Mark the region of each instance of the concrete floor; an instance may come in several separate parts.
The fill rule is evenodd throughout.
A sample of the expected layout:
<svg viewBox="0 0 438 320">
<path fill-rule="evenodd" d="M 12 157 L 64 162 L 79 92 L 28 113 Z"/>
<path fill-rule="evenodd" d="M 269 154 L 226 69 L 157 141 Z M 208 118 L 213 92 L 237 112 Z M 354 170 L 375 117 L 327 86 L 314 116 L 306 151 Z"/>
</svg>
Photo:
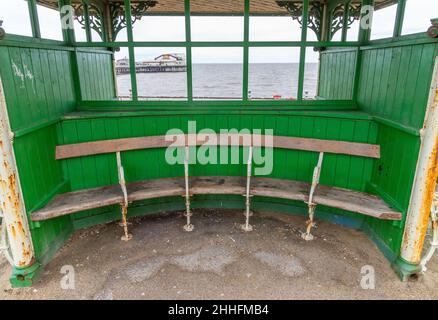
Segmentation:
<svg viewBox="0 0 438 320">
<path fill-rule="evenodd" d="M 254 231 L 250 233 L 242 232 L 239 227 L 244 218 L 241 211 L 196 210 L 193 219 L 195 230 L 191 233 L 182 232 L 184 219 L 180 213 L 172 213 L 133 219 L 130 229 L 135 238 L 127 243 L 120 241 L 121 227 L 116 223 L 98 226 L 76 232 L 72 238 L 45 268 L 39 281 L 33 288 L 11 289 L 8 282 L 9 268 L 5 262 L 0 262 L 2 273 L 0 280 L 0 299 L 392 299 L 438 299 L 438 256 L 431 261 L 428 272 L 417 282 L 401 283 L 391 269 L 388 262 L 372 242 L 360 232 L 323 222 L 318 222 L 314 241 L 306 242 L 299 237 L 305 222 L 305 218 L 273 213 L 256 213 L 252 219 Z M 75 274 L 75 290 L 61 289 L 61 268 L 66 265 L 73 266 Z M 361 268 L 366 265 L 373 266 L 375 271 L 375 289 L 364 290 L 361 286 Z"/>
</svg>

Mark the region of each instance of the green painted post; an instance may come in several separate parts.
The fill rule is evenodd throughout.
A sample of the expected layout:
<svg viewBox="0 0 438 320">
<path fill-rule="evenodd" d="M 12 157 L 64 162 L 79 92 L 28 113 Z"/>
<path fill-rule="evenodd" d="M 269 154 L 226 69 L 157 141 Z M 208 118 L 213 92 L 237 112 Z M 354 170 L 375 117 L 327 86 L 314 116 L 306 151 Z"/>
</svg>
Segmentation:
<svg viewBox="0 0 438 320">
<path fill-rule="evenodd" d="M 359 41 L 360 45 L 363 45 L 369 42 L 370 40 L 371 34 L 372 24 L 371 24 L 368 29 L 362 29 L 362 27 L 360 28 L 359 37 Z M 374 6 L 374 0 L 362 0 L 362 7 L 365 6 Z"/>
<path fill-rule="evenodd" d="M 361 70 L 362 60 L 362 50 L 359 48 L 363 45 L 369 42 L 371 31 L 371 25 L 369 29 L 362 29 L 362 20 L 366 12 L 362 12 L 361 16 L 359 32 L 359 44 L 357 47 L 356 63 L 355 70 L 355 74 L 353 88 L 353 97 L 352 99 L 355 103 L 357 100 L 359 89 L 360 74 Z M 361 7 L 362 8 L 365 6 L 374 6 L 374 0 L 362 0 Z"/>
<path fill-rule="evenodd" d="M 192 103 L 193 100 L 193 86 L 192 57 L 192 53 L 191 30 L 191 11 L 190 0 L 185 0 L 185 27 L 186 43 L 185 41 L 186 47 L 186 53 L 187 75 L 187 100 Z"/>
<path fill-rule="evenodd" d="M 349 6 L 351 2 L 351 0 L 350 1 L 346 1 L 344 4 L 343 24 L 342 29 L 342 36 L 341 41 L 345 42 L 347 39 L 348 26 L 349 10 Z"/>
<path fill-rule="evenodd" d="M 136 70 L 135 55 L 133 43 L 132 17 L 131 12 L 131 0 L 124 0 L 125 12 L 125 16 L 127 28 L 128 44 L 129 57 L 130 69 L 131 83 L 132 101 L 138 101 L 138 94 L 136 74 Z"/>
<path fill-rule="evenodd" d="M 71 45 L 75 42 L 75 38 L 74 29 L 70 28 L 66 29 L 63 28 L 63 38 L 65 42 L 69 45 Z M 71 5 L 71 0 L 59 0 L 59 6 L 60 12 L 62 7 L 67 5 Z M 65 17 L 60 13 L 61 19 L 62 19 Z"/>
<path fill-rule="evenodd" d="M 91 32 L 90 27 L 89 15 L 88 6 L 88 1 L 83 1 L 84 14 L 85 24 L 86 38 L 88 43 L 92 42 Z"/>
<path fill-rule="evenodd" d="M 250 4 L 250 0 L 244 0 L 244 32 L 243 63 L 243 93 L 242 97 L 244 102 L 247 102 L 249 99 L 249 80 L 248 82 L 249 76 L 249 24 Z"/>
<path fill-rule="evenodd" d="M 101 28 L 102 36 L 102 41 L 106 42 L 110 42 L 110 37 L 109 35 L 110 31 L 108 27 L 106 22 L 108 17 L 107 16 L 107 11 L 108 13 L 110 12 L 106 10 L 106 7 L 110 4 L 106 3 L 101 4 L 104 6 L 102 11 L 101 19 L 102 25 L 101 24 L 102 30 Z M 109 18 L 111 18 L 110 16 Z"/>
<path fill-rule="evenodd" d="M 79 103 L 82 101 L 82 93 L 80 85 L 80 81 L 77 56 L 77 51 L 75 50 L 70 53 L 72 61 L 71 65 L 72 75 L 73 79 L 74 79 L 73 83 L 76 101 Z M 72 45 L 75 41 L 75 35 L 73 29 L 63 29 L 63 34 L 64 40 L 68 45 Z M 71 0 L 60 0 L 59 3 L 60 8 L 65 5 L 71 5 Z M 60 14 L 62 19 L 61 12 Z"/>
<path fill-rule="evenodd" d="M 302 21 L 302 27 L 301 40 L 300 53 L 299 72 L 298 83 L 298 87 L 297 100 L 299 101 L 303 100 L 304 75 L 305 71 L 306 50 L 307 32 L 308 17 L 309 5 L 309 0 L 304 0 L 303 4 Z"/>
<path fill-rule="evenodd" d="M 37 11 L 36 0 L 28 0 L 28 5 L 30 17 L 31 24 L 33 37 L 36 38 L 41 38 L 40 28 L 39 23 L 38 13 Z"/>
<path fill-rule="evenodd" d="M 396 38 L 400 36 L 401 36 L 402 32 L 403 22 L 405 9 L 406 7 L 406 0 L 398 0 L 397 10 L 395 24 L 393 33 L 393 37 Z M 427 10 L 425 7 L 424 10 Z"/>
</svg>

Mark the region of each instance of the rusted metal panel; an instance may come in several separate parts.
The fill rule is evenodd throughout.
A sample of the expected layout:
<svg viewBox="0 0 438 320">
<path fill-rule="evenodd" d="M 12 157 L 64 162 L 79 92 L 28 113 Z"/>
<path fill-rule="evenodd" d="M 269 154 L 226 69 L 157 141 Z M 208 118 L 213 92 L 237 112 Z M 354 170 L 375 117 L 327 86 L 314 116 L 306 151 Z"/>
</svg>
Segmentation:
<svg viewBox="0 0 438 320">
<path fill-rule="evenodd" d="M 0 208 L 3 213 L 3 218 L 6 225 L 8 239 L 14 265 L 20 268 L 26 267 L 32 265 L 34 261 L 34 251 L 29 228 L 18 175 L 12 144 L 12 134 L 10 130 L 9 122 L 2 83 L 0 77 L 0 200 Z"/>
<path fill-rule="evenodd" d="M 438 57 L 435 62 L 434 77 L 432 83 L 424 125 L 421 131 L 422 140 L 415 178 L 407 217 L 406 225 L 401 248 L 401 257 L 410 263 L 417 264 L 420 262 L 424 241 L 429 222 L 430 212 L 433 200 L 438 174 Z"/>
</svg>

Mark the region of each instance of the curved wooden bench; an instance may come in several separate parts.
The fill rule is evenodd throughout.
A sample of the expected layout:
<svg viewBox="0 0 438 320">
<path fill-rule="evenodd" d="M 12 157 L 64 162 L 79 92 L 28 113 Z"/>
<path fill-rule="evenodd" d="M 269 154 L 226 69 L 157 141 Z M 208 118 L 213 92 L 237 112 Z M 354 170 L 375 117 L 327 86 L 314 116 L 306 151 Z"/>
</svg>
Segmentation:
<svg viewBox="0 0 438 320">
<path fill-rule="evenodd" d="M 59 195 L 43 209 L 32 213 L 32 220 L 41 221 L 85 210 L 123 203 L 123 194 L 118 184 L 112 186 L 83 190 Z M 400 213 L 392 209 L 378 197 L 368 194 L 340 188 L 319 185 L 314 196 L 314 202 L 319 205 L 323 205 L 354 212 L 385 220 L 400 220 Z M 268 178 L 252 178 L 250 191 L 251 195 L 307 202 L 309 197 L 309 191 L 311 184 L 303 182 Z M 180 196 L 185 196 L 184 178 L 164 178 L 138 182 L 127 184 L 128 198 L 129 202 L 165 197 Z M 244 195 L 246 178 L 238 176 L 205 176 L 189 178 L 191 195 Z"/>
<path fill-rule="evenodd" d="M 66 193 L 57 196 L 43 208 L 30 214 L 33 221 L 41 221 L 86 210 L 112 205 L 120 205 L 122 209 L 122 219 L 125 230 L 124 240 L 131 238 L 127 229 L 126 214 L 129 203 L 149 199 L 174 196 L 184 196 L 186 200 L 186 213 L 187 219 L 186 230 L 190 231 L 192 227 L 190 220 L 190 197 L 194 195 L 223 194 L 242 195 L 246 197 L 246 217 L 245 230 L 249 230 L 250 196 L 270 197 L 306 202 L 309 208 L 309 219 L 304 237 L 307 241 L 312 238 L 310 231 L 313 224 L 314 209 L 318 205 L 324 205 L 381 219 L 392 220 L 401 220 L 401 213 L 393 209 L 377 196 L 341 188 L 319 185 L 319 178 L 324 152 L 375 158 L 380 158 L 380 149 L 378 145 L 328 140 L 272 136 L 254 136 L 229 134 L 218 141 L 211 141 L 208 136 L 196 135 L 175 136 L 172 141 L 167 141 L 164 136 L 143 137 L 89 142 L 58 146 L 56 152 L 56 159 L 63 159 L 107 153 L 116 153 L 119 173 L 119 185 L 108 186 Z M 189 146 L 210 145 L 242 146 L 250 148 L 247 176 L 188 177 L 188 160 L 184 163 L 185 177 L 177 178 L 166 178 L 134 182 L 126 185 L 120 153 L 124 151 L 153 148 L 161 148 L 171 146 L 185 148 L 187 152 Z M 251 177 L 252 151 L 253 146 L 258 146 L 319 152 L 320 156 L 314 171 L 312 183 L 288 180 L 259 177 Z"/>
</svg>

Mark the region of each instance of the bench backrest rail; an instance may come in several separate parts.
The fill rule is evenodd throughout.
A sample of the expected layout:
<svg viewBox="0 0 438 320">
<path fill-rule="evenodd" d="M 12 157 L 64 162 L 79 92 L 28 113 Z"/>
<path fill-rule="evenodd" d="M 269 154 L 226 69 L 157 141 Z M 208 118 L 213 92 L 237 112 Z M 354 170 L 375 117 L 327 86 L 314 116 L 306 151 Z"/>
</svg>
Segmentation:
<svg viewBox="0 0 438 320">
<path fill-rule="evenodd" d="M 56 159 L 63 159 L 135 150 L 172 147 L 199 146 L 203 145 L 208 146 L 247 146 L 271 148 L 331 153 L 374 158 L 380 158 L 380 146 L 373 144 L 321 139 L 288 137 L 284 136 L 251 135 L 239 134 L 234 134 L 220 135 L 219 139 L 215 136 L 198 134 L 198 135 L 153 136 L 106 140 L 71 144 L 56 146 Z"/>
</svg>

